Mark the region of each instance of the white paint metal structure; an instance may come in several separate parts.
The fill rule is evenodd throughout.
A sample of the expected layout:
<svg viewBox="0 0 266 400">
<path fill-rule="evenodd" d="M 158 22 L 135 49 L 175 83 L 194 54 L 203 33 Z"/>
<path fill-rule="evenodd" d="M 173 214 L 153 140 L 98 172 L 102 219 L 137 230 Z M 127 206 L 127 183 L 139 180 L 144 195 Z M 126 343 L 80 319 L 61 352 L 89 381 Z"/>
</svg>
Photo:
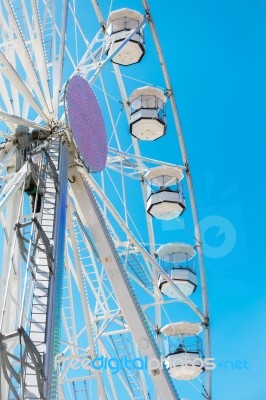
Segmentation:
<svg viewBox="0 0 266 400">
<path fill-rule="evenodd" d="M 113 2 L 102 8 L 93 0 L 84 6 L 81 1 L 55 0 L 0 0 L 0 113 L 2 142 L 0 151 L 1 167 L 0 217 L 2 230 L 1 245 L 2 258 L 0 296 L 0 397 L 4 399 L 151 399 L 180 399 L 179 394 L 186 393 L 188 383 L 172 380 L 164 362 L 163 341 L 165 325 L 177 323 L 177 314 L 188 322 L 182 324 L 197 323 L 202 327 L 205 340 L 204 357 L 210 357 L 209 318 L 202 248 L 190 171 L 172 89 L 160 45 L 147 1 L 136 3 L 137 13 L 121 14 L 123 18 L 138 17 L 119 42 L 106 30 Z M 199 281 L 196 298 L 187 297 L 160 266 L 155 255 L 162 228 L 146 211 L 146 198 L 151 186 L 145 176 L 155 167 L 178 168 L 186 175 L 189 203 L 185 212 L 198 256 Z M 163 160 L 168 155 L 154 152 L 151 158 L 147 149 L 152 143 L 142 144 L 130 135 L 130 111 L 128 100 L 130 93 L 144 86 L 151 86 L 150 82 L 139 82 L 135 72 L 145 61 L 146 54 L 137 54 L 139 63 L 132 68 L 128 51 L 140 33 L 154 41 L 151 58 L 157 61 L 159 82 L 151 83 L 164 89 L 166 111 L 170 121 L 166 137 L 177 133 L 179 141 L 174 150 L 181 155 L 176 165 Z M 109 144 L 108 160 L 105 170 L 98 174 L 90 174 L 80 160 L 73 144 L 64 98 L 68 79 L 77 74 L 86 78 L 96 93 L 106 122 Z M 205 371 L 201 379 L 193 384 L 196 389 L 192 398 L 212 399 L 210 372 Z M 160 292 L 157 284 L 160 275 L 178 295 L 170 300 Z M 119 52 L 126 60 L 120 70 Z"/>
</svg>

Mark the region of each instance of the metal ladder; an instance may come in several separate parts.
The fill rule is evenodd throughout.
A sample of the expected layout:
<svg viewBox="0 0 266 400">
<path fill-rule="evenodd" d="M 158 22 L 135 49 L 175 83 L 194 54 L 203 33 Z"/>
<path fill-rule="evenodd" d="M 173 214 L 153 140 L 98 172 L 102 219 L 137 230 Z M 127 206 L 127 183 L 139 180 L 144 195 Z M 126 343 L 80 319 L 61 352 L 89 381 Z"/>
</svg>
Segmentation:
<svg viewBox="0 0 266 400">
<path fill-rule="evenodd" d="M 126 261 L 126 265 L 131 269 L 133 273 L 140 281 L 146 288 L 151 288 L 152 284 L 151 280 L 148 276 L 143 266 L 139 260 L 138 259 L 137 255 L 133 253 L 129 253 L 128 256 L 124 255 L 120 255 L 124 265 Z"/>
<path fill-rule="evenodd" d="M 84 379 L 83 384 L 84 382 L 84 388 L 78 389 L 77 390 L 75 382 L 72 382 L 73 386 L 74 396 L 75 396 L 75 400 L 79 400 L 78 399 L 77 393 L 83 393 L 85 394 L 85 398 L 82 394 L 82 400 L 89 400 L 88 390 L 87 385 L 87 383 Z"/>
<path fill-rule="evenodd" d="M 51 271 L 50 270 L 48 260 L 49 255 L 42 239 L 40 239 L 38 243 L 39 250 L 37 252 L 36 259 L 36 264 L 35 279 L 33 293 L 33 300 L 31 313 L 30 334 L 30 339 L 44 360 L 46 348 L 46 333 L 47 321 L 49 288 Z M 41 221 L 41 226 L 52 246 L 54 237 L 54 225 L 56 202 L 57 193 L 56 191 L 55 182 L 52 176 L 52 169 L 50 165 L 47 165 L 45 180 L 45 193 L 43 197 L 43 203 Z M 28 368 L 26 369 L 25 380 L 26 388 L 33 395 L 27 395 L 26 399 L 40 399 L 36 375 L 35 371 Z M 49 149 L 49 155 L 57 171 L 58 169 L 59 151 L 60 143 L 59 139 L 51 142 Z"/>
<path fill-rule="evenodd" d="M 43 19 L 41 22 L 43 37 L 43 42 L 45 54 L 48 62 L 51 62 L 52 56 L 52 51 L 53 31 L 53 23 L 54 25 L 53 18 L 53 1 L 51 0 L 47 0 L 46 3 L 44 15 Z"/>
<path fill-rule="evenodd" d="M 27 26 L 25 17 L 23 7 L 21 3 L 21 0 L 11 0 L 10 2 L 13 10 L 15 14 L 17 22 L 19 26 L 21 32 L 26 42 L 27 41 L 30 39 L 28 32 L 28 28 Z"/>
<path fill-rule="evenodd" d="M 137 369 L 130 369 L 123 367 L 124 375 L 125 373 L 126 380 L 129 385 L 132 395 L 134 399 L 145 399 L 142 389 L 140 377 L 139 373 Z M 117 355 L 117 356 L 120 361 L 123 357 L 127 357 L 127 359 L 133 361 L 133 358 L 128 349 L 124 337 L 120 334 L 110 338 L 115 348 Z"/>
</svg>

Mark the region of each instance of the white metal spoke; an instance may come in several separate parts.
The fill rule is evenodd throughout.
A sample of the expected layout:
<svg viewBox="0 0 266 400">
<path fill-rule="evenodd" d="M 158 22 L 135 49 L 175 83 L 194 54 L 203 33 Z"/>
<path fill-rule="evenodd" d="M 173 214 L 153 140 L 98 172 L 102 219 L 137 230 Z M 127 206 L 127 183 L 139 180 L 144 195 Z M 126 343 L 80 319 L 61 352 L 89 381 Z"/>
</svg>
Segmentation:
<svg viewBox="0 0 266 400">
<path fill-rule="evenodd" d="M 28 127 L 46 130 L 49 130 L 49 128 L 43 126 L 38 124 L 33 121 L 25 119 L 16 115 L 12 115 L 7 113 L 3 111 L 0 111 L 0 120 L 2 120 L 6 123 L 11 123 L 17 125 L 22 125 Z"/>
<path fill-rule="evenodd" d="M 31 77 L 31 83 L 36 95 L 42 106 L 45 113 L 49 116 L 49 111 L 47 107 L 47 104 L 44 97 L 39 85 L 39 80 L 32 62 L 31 58 L 29 54 L 22 34 L 16 17 L 12 6 L 10 0 L 3 0 L 6 9 L 11 20 L 13 28 L 17 37 L 18 43 L 16 50 L 18 52 L 21 61 L 23 65 L 24 70 L 28 72 Z"/>
<path fill-rule="evenodd" d="M 63 65 L 64 61 L 65 51 L 65 43 L 66 27 L 68 0 L 64 0 L 62 8 L 62 25 L 60 35 L 60 45 L 58 54 L 55 54 L 53 62 L 53 67 L 54 71 L 53 78 L 53 84 L 54 88 L 53 97 L 53 106 L 56 114 L 57 114 L 59 105 L 59 99 L 62 80 Z"/>
<path fill-rule="evenodd" d="M 53 115 L 53 109 L 51 100 L 51 96 L 48 83 L 49 79 L 48 69 L 47 64 L 47 57 L 44 46 L 43 41 L 43 36 L 40 18 L 37 2 L 37 0 L 31 0 L 31 4 L 33 13 L 33 17 L 35 25 L 36 40 L 33 41 L 33 47 L 35 54 L 35 58 L 37 63 L 38 69 L 41 79 L 44 95 L 50 111 Z"/>
<path fill-rule="evenodd" d="M 32 107 L 42 118 L 43 120 L 47 122 L 48 121 L 48 117 L 44 114 L 42 110 L 35 101 L 30 91 L 23 81 L 21 79 L 11 64 L 5 56 L 1 50 L 0 52 L 0 62 L 5 65 L 5 68 L 2 68 L 2 73 L 8 77 L 12 83 L 16 88 L 23 96 L 24 98 Z"/>
</svg>

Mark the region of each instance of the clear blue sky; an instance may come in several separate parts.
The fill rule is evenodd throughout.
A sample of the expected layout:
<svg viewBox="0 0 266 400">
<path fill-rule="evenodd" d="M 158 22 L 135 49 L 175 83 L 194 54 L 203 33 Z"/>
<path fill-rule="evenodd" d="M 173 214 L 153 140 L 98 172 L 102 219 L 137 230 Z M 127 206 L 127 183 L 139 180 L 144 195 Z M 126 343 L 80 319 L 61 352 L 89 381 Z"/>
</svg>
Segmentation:
<svg viewBox="0 0 266 400">
<path fill-rule="evenodd" d="M 200 1 L 194 0 L 178 1 L 166 0 L 159 2 L 151 0 L 151 5 L 172 79 L 190 160 L 199 207 L 200 220 L 207 217 L 205 239 L 211 257 L 222 254 L 221 258 L 206 258 L 212 328 L 212 347 L 218 366 L 214 374 L 213 391 L 213 400 L 266 400 L 266 394 L 263 355 L 266 349 L 264 329 L 266 321 L 265 260 L 265 179 L 266 83 L 266 0 L 246 0 Z M 214 225 L 208 229 L 208 222 L 215 221 L 214 215 L 223 216 L 221 231 Z M 230 251 L 230 240 L 234 242 L 234 231 L 236 235 L 235 242 Z"/>
</svg>

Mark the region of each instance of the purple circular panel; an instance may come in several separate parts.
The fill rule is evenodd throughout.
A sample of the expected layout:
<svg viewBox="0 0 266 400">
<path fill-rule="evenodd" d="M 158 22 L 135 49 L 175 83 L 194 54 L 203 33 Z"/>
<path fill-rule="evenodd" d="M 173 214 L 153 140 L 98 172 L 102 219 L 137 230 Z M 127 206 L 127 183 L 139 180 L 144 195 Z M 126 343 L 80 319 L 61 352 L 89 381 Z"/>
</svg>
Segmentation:
<svg viewBox="0 0 266 400">
<path fill-rule="evenodd" d="M 103 170 L 106 164 L 107 156 L 107 140 L 104 122 L 100 107 L 96 97 L 88 82 L 83 78 L 79 76 L 75 76 L 70 79 L 67 92 L 67 101 L 68 113 L 74 139 L 80 153 L 80 154 L 91 171 L 95 172 L 99 172 Z"/>
</svg>

